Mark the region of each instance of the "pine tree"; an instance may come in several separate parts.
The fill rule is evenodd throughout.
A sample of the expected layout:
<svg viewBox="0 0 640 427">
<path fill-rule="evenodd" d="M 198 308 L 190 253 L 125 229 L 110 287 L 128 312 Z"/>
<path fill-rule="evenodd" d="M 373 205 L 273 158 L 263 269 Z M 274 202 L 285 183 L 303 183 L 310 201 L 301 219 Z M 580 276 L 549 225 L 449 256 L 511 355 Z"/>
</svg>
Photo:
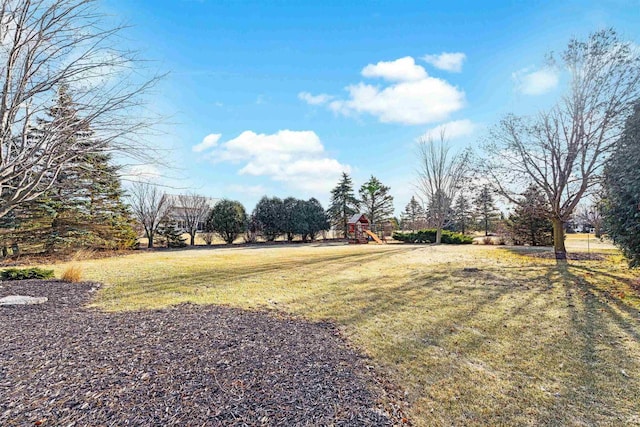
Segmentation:
<svg viewBox="0 0 640 427">
<path fill-rule="evenodd" d="M 401 215 L 401 220 L 403 224 L 403 229 L 408 225 L 410 230 L 413 231 L 423 226 L 425 221 L 425 211 L 421 204 L 417 200 L 413 195 L 409 203 L 405 207 L 404 211 Z"/>
<path fill-rule="evenodd" d="M 453 206 L 453 210 L 455 230 L 461 233 L 465 234 L 469 229 L 469 225 L 473 223 L 472 208 L 470 202 L 464 194 L 460 194 L 456 200 Z"/>
<path fill-rule="evenodd" d="M 492 228 L 494 222 L 499 215 L 495 206 L 493 196 L 490 188 L 488 185 L 484 185 L 480 190 L 474 201 L 477 213 L 486 236 L 488 236 Z"/>
<path fill-rule="evenodd" d="M 507 225 L 511 232 L 515 244 L 527 244 L 531 246 L 549 246 L 553 244 L 553 227 L 547 201 L 541 191 L 537 187 L 531 186 L 523 193 L 520 202 L 512 214 L 508 217 Z"/>
<path fill-rule="evenodd" d="M 633 114 L 628 118 L 623 133 L 616 143 L 614 151 L 605 168 L 605 178 L 604 182 L 605 196 L 605 225 L 608 233 L 622 250 L 631 267 L 640 267 L 640 127 L 640 102 L 635 105 Z"/>
<path fill-rule="evenodd" d="M 377 224 L 392 217 L 394 209 L 393 202 L 393 198 L 389 193 L 390 187 L 383 185 L 376 177 L 372 176 L 369 180 L 362 185 L 359 191 L 361 203 L 369 219 L 372 228 L 374 229 Z"/>
<path fill-rule="evenodd" d="M 186 238 L 182 237 L 182 232 L 178 228 L 176 222 L 168 220 L 167 221 L 162 223 L 162 224 L 159 228 L 158 233 L 166 242 L 167 248 L 181 248 L 187 246 Z"/>
<path fill-rule="evenodd" d="M 331 192 L 331 199 L 328 211 L 329 217 L 333 226 L 342 230 L 345 238 L 347 237 L 348 229 L 348 221 L 353 214 L 357 213 L 359 206 L 359 202 L 354 193 L 353 184 L 351 178 L 347 173 L 343 172 L 340 182 L 337 185 Z"/>
<path fill-rule="evenodd" d="M 20 224 L 16 224 L 16 237 L 25 236 L 24 230 L 30 230 L 30 234 L 38 236 L 46 252 L 66 251 L 84 247 L 104 249 L 131 248 L 136 242 L 136 235 L 128 208 L 123 201 L 124 193 L 118 176 L 119 168 L 113 165 L 110 154 L 98 151 L 92 152 L 82 149 L 84 153 L 73 160 L 58 174 L 51 189 L 37 199 L 18 211 L 16 216 L 21 217 Z M 63 85 L 59 89 L 57 102 L 47 111 L 47 118 L 38 120 L 37 125 L 30 129 L 28 139 L 39 139 L 42 132 L 61 127 L 71 128 L 75 131 L 61 136 L 60 145 L 87 147 L 94 143 L 94 133 L 78 116 L 67 87 Z"/>
</svg>

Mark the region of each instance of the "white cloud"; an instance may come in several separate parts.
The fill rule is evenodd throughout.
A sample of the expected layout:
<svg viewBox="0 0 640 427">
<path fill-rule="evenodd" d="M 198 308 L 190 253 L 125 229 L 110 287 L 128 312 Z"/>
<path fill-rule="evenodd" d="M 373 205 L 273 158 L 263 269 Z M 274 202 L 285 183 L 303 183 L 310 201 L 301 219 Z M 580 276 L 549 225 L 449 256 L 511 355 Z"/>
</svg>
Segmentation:
<svg viewBox="0 0 640 427">
<path fill-rule="evenodd" d="M 202 142 L 192 147 L 192 152 L 201 152 L 213 147 L 216 146 L 222 134 L 210 134 L 203 138 Z"/>
<path fill-rule="evenodd" d="M 306 102 L 311 105 L 321 105 L 325 104 L 333 99 L 334 97 L 330 95 L 326 94 L 313 95 L 308 92 L 301 92 L 298 94 L 298 98 Z"/>
<path fill-rule="evenodd" d="M 326 104 L 328 108 L 338 114 L 349 116 L 368 114 L 374 116 L 382 123 L 397 123 L 413 125 L 431 123 L 446 120 L 450 114 L 463 108 L 465 104 L 465 93 L 443 79 L 430 77 L 422 66 L 416 65 L 413 57 L 405 57 L 397 60 L 366 65 L 362 70 L 362 75 L 368 78 L 379 77 L 390 82 L 382 85 L 374 85 L 362 82 L 350 85 L 345 88 L 348 93 L 347 99 L 337 99 L 330 95 L 323 94 L 314 96 L 307 92 L 301 92 L 298 97 L 314 105 Z"/>
<path fill-rule="evenodd" d="M 512 77 L 516 84 L 516 90 L 527 95 L 542 95 L 552 90 L 558 86 L 559 80 L 559 76 L 557 70 L 550 68 L 545 68 L 535 71 L 531 71 L 530 68 L 526 68 L 513 73 Z"/>
<path fill-rule="evenodd" d="M 361 72 L 363 77 L 372 78 L 378 77 L 391 81 L 414 81 L 426 79 L 427 74 L 424 68 L 415 64 L 414 58 L 408 56 L 392 61 L 381 61 L 374 65 L 370 64 L 363 68 Z"/>
<path fill-rule="evenodd" d="M 351 168 L 330 157 L 326 152 L 317 134 L 312 131 L 303 131 L 281 130 L 273 134 L 258 134 L 252 131 L 244 131 L 237 137 L 223 143 L 209 154 L 209 159 L 215 163 L 224 162 L 229 162 L 242 165 L 238 171 L 239 175 L 265 176 L 275 181 L 283 183 L 293 188 L 310 192 L 327 192 L 334 186 L 343 171 L 350 172 Z"/>
<path fill-rule="evenodd" d="M 463 63 L 466 59 L 466 54 L 458 52 L 456 53 L 450 53 L 444 52 L 438 55 L 426 55 L 421 58 L 428 63 L 439 69 L 458 73 L 462 71 L 462 67 Z"/>
<path fill-rule="evenodd" d="M 450 140 L 456 139 L 472 135 L 478 126 L 467 119 L 452 121 L 437 126 L 428 130 L 421 137 L 427 139 L 431 138 L 435 140 L 439 139 L 442 132 L 444 131 L 445 137 Z"/>
<path fill-rule="evenodd" d="M 465 93 L 443 80 L 431 77 L 427 77 L 422 80 L 398 83 L 384 88 L 363 83 L 347 87 L 350 99 L 333 101 L 329 105 L 333 111 L 347 116 L 356 113 L 367 113 L 377 117 L 383 123 L 422 124 L 446 120 L 450 114 L 461 109 L 465 103 Z"/>
</svg>

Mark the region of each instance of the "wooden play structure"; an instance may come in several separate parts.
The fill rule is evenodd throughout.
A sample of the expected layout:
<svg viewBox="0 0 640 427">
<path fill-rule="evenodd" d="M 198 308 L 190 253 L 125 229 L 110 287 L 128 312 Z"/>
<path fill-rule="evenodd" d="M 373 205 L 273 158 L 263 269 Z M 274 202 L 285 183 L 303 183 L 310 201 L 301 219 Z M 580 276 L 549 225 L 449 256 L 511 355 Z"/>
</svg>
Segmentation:
<svg viewBox="0 0 640 427">
<path fill-rule="evenodd" d="M 365 244 L 369 242 L 369 237 L 371 237 L 376 243 L 381 244 L 383 243 L 377 235 L 370 230 L 370 223 L 367 217 L 363 214 L 355 214 L 348 220 L 348 231 L 349 243 L 361 244 Z"/>
</svg>

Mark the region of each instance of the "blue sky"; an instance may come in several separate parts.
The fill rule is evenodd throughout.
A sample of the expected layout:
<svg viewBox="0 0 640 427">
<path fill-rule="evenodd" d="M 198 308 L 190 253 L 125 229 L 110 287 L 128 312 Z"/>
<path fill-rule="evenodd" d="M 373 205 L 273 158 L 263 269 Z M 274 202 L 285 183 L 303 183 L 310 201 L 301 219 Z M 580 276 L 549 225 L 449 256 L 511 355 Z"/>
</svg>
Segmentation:
<svg viewBox="0 0 640 427">
<path fill-rule="evenodd" d="M 584 38 L 593 31 L 613 26 L 623 37 L 640 44 L 640 1 L 495 2 L 355 1 L 311 1 L 105 0 L 106 11 L 130 24 L 127 43 L 153 62 L 151 66 L 168 74 L 151 98 L 154 109 L 171 118 L 154 143 L 171 148 L 166 159 L 179 168 L 171 171 L 151 165 L 138 169 L 163 175 L 160 180 L 175 187 L 171 193 L 189 189 L 208 196 L 241 200 L 250 212 L 261 195 L 315 197 L 325 205 L 342 169 L 351 173 L 357 188 L 373 174 L 390 187 L 399 213 L 412 195 L 418 163 L 415 149 L 416 139 L 444 125 L 454 147 L 477 147 L 489 128 L 507 113 L 530 114 L 551 104 L 562 93 L 563 73 L 545 66 L 545 53 L 562 50 L 571 37 Z"/>
</svg>

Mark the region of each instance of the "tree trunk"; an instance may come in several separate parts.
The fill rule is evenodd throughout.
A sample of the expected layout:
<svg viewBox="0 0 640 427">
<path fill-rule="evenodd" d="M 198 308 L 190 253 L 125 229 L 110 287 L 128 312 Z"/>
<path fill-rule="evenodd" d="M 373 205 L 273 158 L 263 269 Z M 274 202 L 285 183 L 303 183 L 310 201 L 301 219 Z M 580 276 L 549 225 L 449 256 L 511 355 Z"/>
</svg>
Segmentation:
<svg viewBox="0 0 640 427">
<path fill-rule="evenodd" d="M 148 234 L 148 248 L 153 248 L 154 243 L 153 238 L 154 237 L 153 234 Z"/>
<path fill-rule="evenodd" d="M 438 227 L 436 233 L 436 240 L 435 244 L 441 244 L 442 232 L 442 228 L 440 227 Z"/>
<path fill-rule="evenodd" d="M 558 218 L 552 218 L 553 229 L 554 251 L 556 260 L 562 260 L 566 261 L 567 256 L 564 239 L 564 234 L 563 221 Z"/>
<path fill-rule="evenodd" d="M 195 237 L 196 233 L 194 231 L 194 233 L 190 235 L 190 244 L 191 246 L 195 246 Z"/>
</svg>

